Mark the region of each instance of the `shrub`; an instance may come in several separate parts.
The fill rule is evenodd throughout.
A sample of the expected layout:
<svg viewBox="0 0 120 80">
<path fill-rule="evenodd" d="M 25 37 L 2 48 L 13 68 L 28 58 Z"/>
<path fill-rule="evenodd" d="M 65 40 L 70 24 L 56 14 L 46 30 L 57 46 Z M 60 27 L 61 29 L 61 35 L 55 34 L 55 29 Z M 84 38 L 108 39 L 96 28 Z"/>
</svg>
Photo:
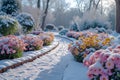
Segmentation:
<svg viewBox="0 0 120 80">
<path fill-rule="evenodd" d="M 72 24 L 70 27 L 70 31 L 77 31 L 75 32 L 79 31 L 78 26 L 76 23 Z"/>
<path fill-rule="evenodd" d="M 97 27 L 99 28 L 103 28 L 107 29 L 111 28 L 111 23 L 110 23 L 105 15 L 102 15 L 98 12 L 94 13 L 96 12 L 93 10 L 89 11 L 88 11 L 85 13 L 84 14 L 81 20 L 80 25 L 80 30 L 87 30 L 91 28 L 96 28 Z"/>
<path fill-rule="evenodd" d="M 16 17 L 16 18 L 21 25 L 22 25 L 23 32 L 26 33 L 30 32 L 33 28 L 35 24 L 33 17 L 29 14 L 27 13 L 22 13 L 17 16 Z"/>
<path fill-rule="evenodd" d="M 66 33 L 67 37 L 78 39 L 79 39 L 79 37 L 83 34 L 79 32 L 69 31 L 68 33 L 67 31 L 67 35 Z"/>
<path fill-rule="evenodd" d="M 39 38 L 35 36 L 31 35 L 27 35 L 21 38 L 25 41 L 23 42 L 27 44 L 25 52 L 26 51 L 32 51 L 41 49 L 43 45 L 43 41 Z"/>
<path fill-rule="evenodd" d="M 6 15 L 8 15 L 4 12 L 0 11 L 0 16 L 3 15 L 1 16 Z"/>
<path fill-rule="evenodd" d="M 18 1 L 20 0 L 2 0 L 1 11 L 5 12 L 6 14 L 14 16 L 18 14 L 20 10 L 21 6 L 20 2 Z"/>
<path fill-rule="evenodd" d="M 54 39 L 54 34 L 49 32 L 48 32 L 44 34 L 46 34 L 46 35 L 50 36 L 51 40 L 51 43 Z"/>
<path fill-rule="evenodd" d="M 45 31 L 57 31 L 57 29 L 54 24 L 47 24 L 45 28 Z"/>
<path fill-rule="evenodd" d="M 108 34 L 97 34 L 89 32 L 86 33 L 88 34 L 84 34 L 79 37 L 79 40 L 69 45 L 69 49 L 68 47 L 69 50 L 77 61 L 79 62 L 83 62 L 83 59 L 87 57 L 86 56 L 90 54 L 90 53 L 100 49 L 103 48 L 105 48 L 111 45 L 111 41 L 112 39 L 111 38 L 106 35 Z"/>
<path fill-rule="evenodd" d="M 110 80 L 119 80 L 120 78 L 120 62 L 119 64 L 120 60 L 120 45 L 119 47 L 107 49 L 105 50 L 98 51 L 94 53 L 93 54 L 90 58 L 91 59 L 87 62 L 92 64 L 89 65 L 88 74 L 88 76 L 90 80 L 95 80 L 93 79 L 102 80 L 100 79 L 105 80 L 103 79 Z"/>
<path fill-rule="evenodd" d="M 42 39 L 44 47 L 45 46 L 52 44 L 51 43 L 54 39 L 54 35 L 51 33 L 45 33 L 47 34 L 43 33 L 45 34 L 41 34 L 40 33 L 39 38 Z"/>
<path fill-rule="evenodd" d="M 22 52 L 23 52 L 25 48 L 25 44 L 24 44 L 23 40 L 20 39 L 15 36 L 11 35 L 4 37 L 0 37 L 0 60 L 3 59 L 9 59 L 18 58 L 22 56 Z"/>
<path fill-rule="evenodd" d="M 19 23 L 14 19 L 7 16 L 0 16 L 0 33 L 5 36 L 7 35 L 14 34 L 18 31 Z"/>
<path fill-rule="evenodd" d="M 67 35 L 65 34 L 69 31 L 66 29 L 64 29 L 60 31 L 59 34 L 62 35 Z"/>
<path fill-rule="evenodd" d="M 64 29 L 64 26 L 59 26 L 58 29 L 60 31 Z"/>
</svg>

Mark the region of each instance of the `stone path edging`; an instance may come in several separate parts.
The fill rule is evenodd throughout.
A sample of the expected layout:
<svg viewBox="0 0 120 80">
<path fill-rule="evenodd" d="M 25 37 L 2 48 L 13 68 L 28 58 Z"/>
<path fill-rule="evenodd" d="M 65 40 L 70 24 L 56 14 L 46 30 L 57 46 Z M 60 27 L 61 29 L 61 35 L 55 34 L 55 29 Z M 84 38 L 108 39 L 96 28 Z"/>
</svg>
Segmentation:
<svg viewBox="0 0 120 80">
<path fill-rule="evenodd" d="M 52 44 L 44 48 L 44 46 L 41 50 L 35 51 L 23 52 L 27 54 L 24 55 L 24 57 L 14 59 L 10 60 L 11 59 L 5 60 L 1 60 L 0 63 L 1 63 L 0 66 L 0 73 L 2 73 L 8 70 L 8 69 L 12 69 L 17 67 L 26 63 L 31 62 L 36 59 L 46 54 L 49 54 L 47 53 L 55 49 L 55 47 L 56 49 L 58 45 L 59 47 L 59 42 L 53 42 Z M 30 54 L 29 55 L 29 53 L 30 53 Z"/>
</svg>

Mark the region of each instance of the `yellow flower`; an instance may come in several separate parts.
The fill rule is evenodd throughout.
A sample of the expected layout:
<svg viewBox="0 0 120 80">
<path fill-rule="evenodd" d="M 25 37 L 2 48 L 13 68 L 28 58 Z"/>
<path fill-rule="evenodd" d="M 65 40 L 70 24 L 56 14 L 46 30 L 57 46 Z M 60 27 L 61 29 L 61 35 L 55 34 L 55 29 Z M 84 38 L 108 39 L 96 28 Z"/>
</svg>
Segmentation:
<svg viewBox="0 0 120 80">
<path fill-rule="evenodd" d="M 86 46 L 84 44 L 79 47 L 84 50 L 85 48 L 86 50 Z"/>
<path fill-rule="evenodd" d="M 104 45 L 108 45 L 110 43 L 111 39 L 110 38 L 106 38 L 102 43 Z"/>
</svg>

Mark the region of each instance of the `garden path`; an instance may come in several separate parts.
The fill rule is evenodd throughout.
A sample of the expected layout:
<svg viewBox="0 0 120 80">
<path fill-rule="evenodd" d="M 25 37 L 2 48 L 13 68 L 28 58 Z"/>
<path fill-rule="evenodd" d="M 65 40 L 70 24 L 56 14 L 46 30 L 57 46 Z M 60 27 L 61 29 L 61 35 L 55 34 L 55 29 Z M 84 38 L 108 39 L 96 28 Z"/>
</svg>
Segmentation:
<svg viewBox="0 0 120 80">
<path fill-rule="evenodd" d="M 33 61 L 34 62 L 27 63 L 21 66 L 14 69 L 9 69 L 8 71 L 1 74 L 0 75 L 0 80 L 62 80 L 65 69 L 72 59 L 73 59 L 71 54 L 69 54 L 67 49 L 68 47 L 68 43 L 69 45 L 70 41 L 66 39 L 58 37 L 54 38 L 57 40 L 58 40 L 60 44 L 59 45 L 57 48 L 45 55 Z"/>
</svg>

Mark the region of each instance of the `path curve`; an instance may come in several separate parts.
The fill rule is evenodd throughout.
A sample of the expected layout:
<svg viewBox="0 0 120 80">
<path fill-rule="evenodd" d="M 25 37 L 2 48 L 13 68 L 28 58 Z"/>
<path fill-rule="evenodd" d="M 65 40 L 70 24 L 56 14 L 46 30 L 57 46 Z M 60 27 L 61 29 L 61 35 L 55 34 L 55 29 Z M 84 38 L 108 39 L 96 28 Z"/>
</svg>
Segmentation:
<svg viewBox="0 0 120 80">
<path fill-rule="evenodd" d="M 69 54 L 68 49 L 67 51 L 68 45 L 71 41 L 64 38 L 56 37 L 56 40 L 60 41 L 59 42 L 59 46 L 55 49 L 47 54 L 33 61 L 34 62 L 27 63 L 21 66 L 14 69 L 11 69 L 4 73 L 1 73 L 0 76 L 0 80 L 62 80 L 64 72 L 65 69 L 71 60 L 73 59 L 71 54 Z"/>
</svg>

